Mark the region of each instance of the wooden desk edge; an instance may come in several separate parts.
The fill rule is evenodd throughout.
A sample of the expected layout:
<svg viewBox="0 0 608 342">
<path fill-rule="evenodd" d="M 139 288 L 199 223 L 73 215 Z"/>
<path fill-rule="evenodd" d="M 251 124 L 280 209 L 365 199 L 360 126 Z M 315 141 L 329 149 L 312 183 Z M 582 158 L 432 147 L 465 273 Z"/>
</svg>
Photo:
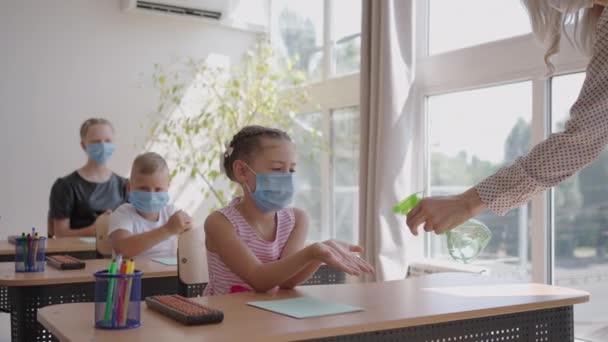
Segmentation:
<svg viewBox="0 0 608 342">
<path fill-rule="evenodd" d="M 51 306 L 53 305 L 37 309 L 36 315 L 37 319 L 38 322 L 55 337 L 61 342 L 68 341 L 70 340 L 57 329 L 48 321 L 46 320 L 44 316 L 40 315 L 40 311 L 43 309 L 53 307 Z"/>
<path fill-rule="evenodd" d="M 70 283 L 79 283 L 94 282 L 95 280 L 92 273 L 89 275 L 85 275 L 68 279 L 64 278 L 42 279 L 4 279 L 0 278 L 0 286 L 8 287 L 25 286 L 53 285 Z M 156 278 L 169 277 L 177 276 L 177 269 L 173 270 L 170 270 L 151 273 L 144 273 L 142 279 L 152 278 Z M 67 270 L 63 272 L 71 272 L 71 270 Z"/>
<path fill-rule="evenodd" d="M 525 312 L 570 306 L 587 302 L 589 301 L 589 295 L 579 297 L 559 300 L 543 303 L 523 304 L 489 309 L 475 310 L 464 312 L 439 315 L 418 318 L 394 320 L 382 322 L 376 322 L 354 326 L 335 327 L 309 331 L 289 333 L 278 336 L 264 337 L 263 341 L 267 341 L 304 340 L 356 334 L 387 330 L 400 329 L 410 327 L 444 323 L 463 320 L 480 318 Z M 56 337 L 63 341 L 68 341 L 68 338 L 59 331 L 42 315 L 37 315 L 39 322 Z M 51 314 L 53 306 L 49 306 L 37 310 L 40 312 Z M 142 312 L 146 309 L 142 301 Z"/>
<path fill-rule="evenodd" d="M 96 243 L 85 242 L 83 241 L 73 240 L 74 244 L 69 246 L 62 246 L 58 247 L 54 246 L 47 246 L 45 250 L 46 253 L 59 253 L 82 252 L 89 252 L 96 251 Z M 15 255 L 14 245 L 9 243 L 11 247 L 4 249 L 5 248 L 0 249 L 0 256 Z"/>
<path fill-rule="evenodd" d="M 365 324 L 354 326 L 349 326 L 330 328 L 325 328 L 313 331 L 300 332 L 283 335 L 276 341 L 291 340 L 305 340 L 337 336 L 357 334 L 397 329 L 458 321 L 526 312 L 570 306 L 577 304 L 581 304 L 589 301 L 589 295 L 581 297 L 559 300 L 552 302 L 516 305 L 497 308 L 477 310 L 424 317 L 418 318 L 395 320 Z"/>
</svg>

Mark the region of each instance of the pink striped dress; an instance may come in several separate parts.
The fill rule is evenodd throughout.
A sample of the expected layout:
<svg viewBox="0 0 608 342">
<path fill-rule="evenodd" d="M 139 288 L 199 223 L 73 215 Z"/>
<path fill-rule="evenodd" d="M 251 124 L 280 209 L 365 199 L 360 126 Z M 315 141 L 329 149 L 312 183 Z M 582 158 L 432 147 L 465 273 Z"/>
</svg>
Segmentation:
<svg viewBox="0 0 608 342">
<path fill-rule="evenodd" d="M 295 216 L 293 208 L 287 208 L 277 212 L 277 228 L 274 241 L 267 241 L 261 238 L 258 232 L 250 226 L 236 208 L 235 206 L 241 199 L 237 198 L 227 207 L 219 210 L 229 221 L 233 226 L 241 240 L 245 243 L 261 263 L 267 263 L 279 260 L 288 239 L 295 225 Z M 218 295 L 236 292 L 251 291 L 251 287 L 228 268 L 221 259 L 218 254 L 207 251 L 207 256 L 209 272 L 209 282 L 204 291 L 204 296 Z"/>
</svg>

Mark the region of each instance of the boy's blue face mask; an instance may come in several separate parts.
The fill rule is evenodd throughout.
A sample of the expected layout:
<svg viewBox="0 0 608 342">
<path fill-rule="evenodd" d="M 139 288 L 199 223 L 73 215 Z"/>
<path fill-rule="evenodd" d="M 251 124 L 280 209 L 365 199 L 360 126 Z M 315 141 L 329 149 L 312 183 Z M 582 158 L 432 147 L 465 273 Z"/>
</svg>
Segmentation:
<svg viewBox="0 0 608 342">
<path fill-rule="evenodd" d="M 259 174 L 254 171 L 246 164 L 245 164 L 256 176 L 256 188 L 254 192 L 250 192 L 258 208 L 264 213 L 275 212 L 285 208 L 293 201 L 294 194 L 295 192 L 294 177 L 293 173 L 261 173 Z"/>
<path fill-rule="evenodd" d="M 145 213 L 158 213 L 168 204 L 169 200 L 169 196 L 168 192 L 157 192 L 135 191 L 130 191 L 129 194 L 129 202 L 138 210 Z"/>
<path fill-rule="evenodd" d="M 95 143 L 86 145 L 86 150 L 89 157 L 91 159 L 100 165 L 105 165 L 112 155 L 116 148 L 116 145 L 112 143 Z"/>
</svg>

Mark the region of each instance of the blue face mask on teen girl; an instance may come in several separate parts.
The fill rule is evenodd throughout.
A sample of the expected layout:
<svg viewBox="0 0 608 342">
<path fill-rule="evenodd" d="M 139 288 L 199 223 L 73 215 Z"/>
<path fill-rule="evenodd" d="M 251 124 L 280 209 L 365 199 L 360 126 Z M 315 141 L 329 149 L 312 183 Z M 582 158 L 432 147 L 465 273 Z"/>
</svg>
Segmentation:
<svg viewBox="0 0 608 342">
<path fill-rule="evenodd" d="M 86 150 L 88 155 L 90 159 L 94 160 L 97 164 L 102 165 L 106 164 L 112 155 L 116 148 L 116 145 L 112 143 L 95 143 L 86 145 Z"/>
<path fill-rule="evenodd" d="M 275 212 L 285 208 L 293 201 L 295 190 L 294 177 L 293 173 L 257 173 L 250 168 L 247 164 L 245 164 L 256 176 L 256 188 L 254 192 L 251 192 L 252 197 L 258 208 L 264 213 Z"/>
<path fill-rule="evenodd" d="M 135 191 L 130 191 L 129 194 L 129 202 L 138 210 L 145 213 L 158 213 L 168 204 L 169 200 L 169 196 L 168 192 L 157 192 Z"/>
</svg>

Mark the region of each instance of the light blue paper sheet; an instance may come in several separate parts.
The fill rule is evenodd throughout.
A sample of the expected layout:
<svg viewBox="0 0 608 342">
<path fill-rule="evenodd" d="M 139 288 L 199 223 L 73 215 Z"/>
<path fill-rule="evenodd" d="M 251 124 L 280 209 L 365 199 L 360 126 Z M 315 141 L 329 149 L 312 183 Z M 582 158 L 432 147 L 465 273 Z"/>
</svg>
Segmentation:
<svg viewBox="0 0 608 342">
<path fill-rule="evenodd" d="M 310 297 L 299 297 L 295 298 L 282 300 L 262 301 L 249 302 L 248 305 L 252 306 L 298 319 L 322 316 L 333 315 L 362 311 L 363 308 L 335 303 L 330 301 L 317 299 Z"/>
</svg>

